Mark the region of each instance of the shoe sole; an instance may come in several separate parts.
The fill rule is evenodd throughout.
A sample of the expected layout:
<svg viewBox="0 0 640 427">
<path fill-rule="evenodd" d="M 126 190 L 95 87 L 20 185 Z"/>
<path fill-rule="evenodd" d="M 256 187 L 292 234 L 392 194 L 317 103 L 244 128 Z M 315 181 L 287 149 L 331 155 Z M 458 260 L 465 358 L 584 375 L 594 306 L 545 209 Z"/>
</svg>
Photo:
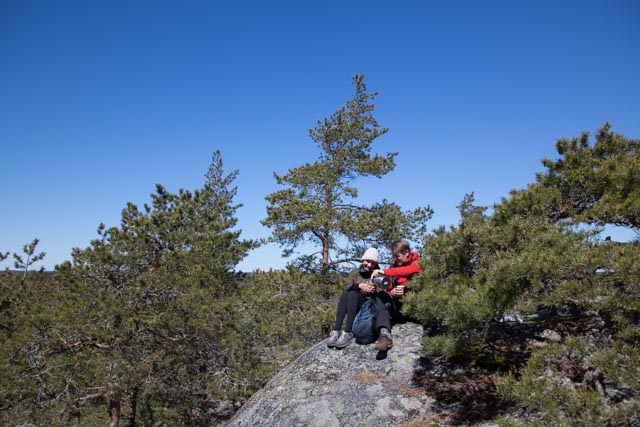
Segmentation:
<svg viewBox="0 0 640 427">
<path fill-rule="evenodd" d="M 348 342 L 342 345 L 334 345 L 335 348 L 341 349 L 349 345 L 354 339 L 355 338 L 351 338 Z"/>
<path fill-rule="evenodd" d="M 327 342 L 327 344 L 326 344 L 328 348 L 332 348 L 336 346 L 335 345 L 337 341 L 337 339 L 333 342 Z M 329 339 L 328 337 L 327 340 Z"/>
<path fill-rule="evenodd" d="M 390 350 L 393 346 L 389 346 L 385 348 L 384 349 L 379 347 L 375 347 L 375 350 L 380 351 L 386 351 Z"/>
<path fill-rule="evenodd" d="M 393 347 L 393 343 L 390 343 L 392 344 L 384 348 L 381 347 L 376 344 L 376 346 L 374 346 L 374 349 L 378 351 L 387 351 Z"/>
</svg>

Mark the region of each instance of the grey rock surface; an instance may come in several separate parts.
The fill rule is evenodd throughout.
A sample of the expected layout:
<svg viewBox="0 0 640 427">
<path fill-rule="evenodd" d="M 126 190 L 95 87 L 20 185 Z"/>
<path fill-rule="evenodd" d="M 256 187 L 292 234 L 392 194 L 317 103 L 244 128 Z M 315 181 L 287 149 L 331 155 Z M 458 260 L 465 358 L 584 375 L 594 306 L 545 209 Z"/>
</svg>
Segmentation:
<svg viewBox="0 0 640 427">
<path fill-rule="evenodd" d="M 414 373 L 422 351 L 422 326 L 412 323 L 404 323 L 392 327 L 394 346 L 386 353 L 375 351 L 374 344 L 360 345 L 355 342 L 341 350 L 327 348 L 325 339 L 311 347 L 296 360 L 276 375 L 244 404 L 226 426 L 314 426 L 321 427 L 354 426 L 439 425 L 426 422 L 433 413 L 434 400 L 422 389 L 413 384 Z"/>
</svg>

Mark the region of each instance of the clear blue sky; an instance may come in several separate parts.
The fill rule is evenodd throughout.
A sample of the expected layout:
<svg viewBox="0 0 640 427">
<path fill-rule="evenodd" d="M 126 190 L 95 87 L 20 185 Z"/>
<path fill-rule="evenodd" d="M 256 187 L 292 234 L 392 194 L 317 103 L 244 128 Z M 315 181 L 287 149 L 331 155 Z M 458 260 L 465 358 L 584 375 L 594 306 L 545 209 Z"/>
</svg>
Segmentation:
<svg viewBox="0 0 640 427">
<path fill-rule="evenodd" d="M 0 251 L 17 251 L 36 236 L 47 255 L 42 265 L 48 269 L 69 258 L 72 247 L 87 247 L 100 223 L 116 227 L 126 203 L 145 204 L 158 182 L 173 192 L 201 187 L 213 151 L 220 148 L 227 171 L 238 170 L 239 227 L 244 238 L 266 237 L 270 232 L 259 223 L 266 215 L 264 197 L 279 189 L 272 175 L 317 159 L 317 148 L 307 135 L 318 119 L 328 116 L 352 96 L 351 77 L 363 72 L 370 91 L 379 91 L 374 116 L 391 131 L 373 144 L 375 152 L 399 151 L 396 170 L 379 180 L 367 180 L 359 187 L 362 204 L 386 198 L 406 209 L 429 205 L 436 211 L 430 228 L 458 223 L 457 207 L 465 193 L 474 192 L 478 203 L 489 206 L 535 179 L 543 157 L 555 157 L 555 140 L 598 129 L 606 121 L 613 123 L 613 130 L 632 138 L 640 138 L 640 2 L 634 0 L 572 1 L 376 1 L 67 1 L 0 0 L 0 179 L 4 189 L 0 214 Z M 245 271 L 284 267 L 278 246 L 268 246 L 252 252 L 237 268 Z"/>
</svg>

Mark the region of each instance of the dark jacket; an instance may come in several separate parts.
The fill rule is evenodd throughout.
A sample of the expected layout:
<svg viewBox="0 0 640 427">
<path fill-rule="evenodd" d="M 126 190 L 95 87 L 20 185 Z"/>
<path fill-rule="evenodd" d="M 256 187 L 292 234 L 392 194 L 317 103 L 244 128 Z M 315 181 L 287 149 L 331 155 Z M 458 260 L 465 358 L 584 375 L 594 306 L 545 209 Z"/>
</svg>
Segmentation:
<svg viewBox="0 0 640 427">
<path fill-rule="evenodd" d="M 366 271 L 363 265 L 361 265 L 353 269 L 349 274 L 346 282 L 343 289 L 348 291 L 351 290 L 359 290 L 359 283 L 371 282 L 371 277 L 372 271 Z M 377 265 L 375 268 L 379 268 Z"/>
</svg>

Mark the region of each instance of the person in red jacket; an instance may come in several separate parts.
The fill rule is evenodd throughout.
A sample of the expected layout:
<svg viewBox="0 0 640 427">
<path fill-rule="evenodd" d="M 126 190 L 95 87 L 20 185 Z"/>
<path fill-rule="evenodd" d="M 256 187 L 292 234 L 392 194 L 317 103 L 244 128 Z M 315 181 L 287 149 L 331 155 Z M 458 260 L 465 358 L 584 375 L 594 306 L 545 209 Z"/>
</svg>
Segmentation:
<svg viewBox="0 0 640 427">
<path fill-rule="evenodd" d="M 391 333 L 391 318 L 398 314 L 402 304 L 401 299 L 404 294 L 407 281 L 422 270 L 421 266 L 418 262 L 419 256 L 418 252 L 412 252 L 408 241 L 402 239 L 392 243 L 390 249 L 394 258 L 394 263 L 391 267 L 384 269 L 377 269 L 373 271 L 372 278 L 385 275 L 392 279 L 392 284 L 388 289 L 376 292 L 377 319 L 376 323 L 378 330 L 379 336 L 376 342 L 375 349 L 381 351 L 386 351 L 392 347 L 393 343 Z"/>
</svg>

